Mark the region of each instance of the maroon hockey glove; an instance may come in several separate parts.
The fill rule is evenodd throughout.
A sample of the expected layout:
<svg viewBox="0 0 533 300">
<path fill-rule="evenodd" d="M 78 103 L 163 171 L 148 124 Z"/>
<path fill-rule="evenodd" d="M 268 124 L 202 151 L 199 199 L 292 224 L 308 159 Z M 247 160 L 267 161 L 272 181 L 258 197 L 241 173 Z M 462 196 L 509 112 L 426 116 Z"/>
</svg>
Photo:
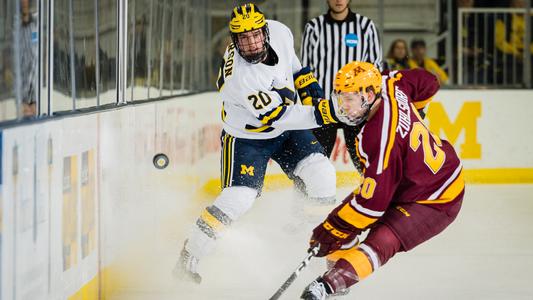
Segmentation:
<svg viewBox="0 0 533 300">
<path fill-rule="evenodd" d="M 310 247 L 312 248 L 318 245 L 319 247 L 319 251 L 316 256 L 319 257 L 325 256 L 341 248 L 341 246 L 353 241 L 358 235 L 362 231 L 348 224 L 336 216 L 329 215 L 327 219 L 313 230 L 313 234 L 310 240 Z"/>
</svg>

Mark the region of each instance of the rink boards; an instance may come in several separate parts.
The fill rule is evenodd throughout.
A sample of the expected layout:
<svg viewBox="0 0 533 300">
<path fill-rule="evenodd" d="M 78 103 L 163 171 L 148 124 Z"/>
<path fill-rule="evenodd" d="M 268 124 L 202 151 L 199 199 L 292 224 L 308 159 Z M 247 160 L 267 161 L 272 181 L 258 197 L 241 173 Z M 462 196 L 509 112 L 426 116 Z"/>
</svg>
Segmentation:
<svg viewBox="0 0 533 300">
<path fill-rule="evenodd" d="M 137 218 L 149 218 L 152 207 L 150 200 L 156 189 L 172 187 L 177 201 L 204 201 L 217 193 L 220 155 L 220 101 L 215 93 L 206 93 L 170 100 L 122 107 L 115 110 L 63 118 L 7 129 L 1 132 L 0 185 L 0 265 L 1 299 L 92 299 L 105 298 L 122 284 L 113 274 L 113 263 L 121 254 L 124 245 L 120 233 L 133 224 L 125 224 L 124 217 L 140 207 L 144 213 Z M 533 146 L 527 123 L 533 110 L 533 91 L 444 90 L 438 93 L 427 111 L 429 128 L 453 144 L 464 163 L 466 181 L 476 183 L 504 183 L 533 182 Z M 338 172 L 339 185 L 354 185 L 356 178 L 343 143 L 338 139 L 332 157 Z M 289 184 L 275 164 L 270 163 L 266 189 Z M 170 165 L 164 170 L 156 170 L 152 164 L 153 154 L 164 152 L 170 159 Z M 158 186 L 147 185 L 146 177 L 158 179 Z"/>
</svg>

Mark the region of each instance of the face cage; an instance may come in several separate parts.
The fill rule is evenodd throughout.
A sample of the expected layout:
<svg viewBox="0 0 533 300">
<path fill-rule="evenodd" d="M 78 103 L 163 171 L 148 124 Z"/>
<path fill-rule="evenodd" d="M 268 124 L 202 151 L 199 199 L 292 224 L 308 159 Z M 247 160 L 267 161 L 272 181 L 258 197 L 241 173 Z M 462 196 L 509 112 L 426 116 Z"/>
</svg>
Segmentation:
<svg viewBox="0 0 533 300">
<path fill-rule="evenodd" d="M 237 49 L 239 53 L 247 62 L 252 64 L 256 64 L 263 61 L 266 56 L 268 52 L 269 44 L 269 33 L 268 26 L 265 24 L 261 29 L 264 36 L 263 49 L 259 53 L 253 54 L 245 54 L 243 50 L 240 47 L 238 41 L 238 34 L 240 33 L 231 33 L 231 36 L 233 43 Z"/>
<path fill-rule="evenodd" d="M 348 112 L 344 110 L 343 105 L 343 100 L 342 93 L 338 93 L 334 92 L 332 95 L 332 99 L 335 111 L 336 116 L 341 122 L 346 124 L 350 126 L 355 126 L 359 125 L 367 120 L 370 111 L 371 105 L 367 102 L 368 96 L 361 92 L 362 103 L 361 101 L 361 108 L 363 112 L 362 115 L 354 117 L 349 116 Z M 348 94 L 352 94 L 356 95 L 361 93 L 346 93 Z"/>
</svg>

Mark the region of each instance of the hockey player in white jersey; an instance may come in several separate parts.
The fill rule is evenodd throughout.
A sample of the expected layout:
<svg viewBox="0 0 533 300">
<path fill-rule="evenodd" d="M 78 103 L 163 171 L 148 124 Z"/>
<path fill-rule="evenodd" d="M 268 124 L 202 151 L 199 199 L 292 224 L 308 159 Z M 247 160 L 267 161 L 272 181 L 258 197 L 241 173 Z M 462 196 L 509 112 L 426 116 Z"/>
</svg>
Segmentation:
<svg viewBox="0 0 533 300">
<path fill-rule="evenodd" d="M 309 69 L 301 66 L 293 47 L 293 37 L 289 28 L 279 22 L 265 19 L 264 15 L 255 4 L 246 4 L 233 8 L 229 25 L 233 43 L 227 47 L 216 84 L 223 102 L 221 115 L 224 126 L 221 136 L 221 179 L 222 191 L 213 204 L 205 209 L 197 220 L 189 237 L 185 242 L 178 261 L 174 269 L 174 274 L 201 283 L 201 277 L 198 271 L 198 262 L 213 250 L 216 240 L 224 229 L 250 209 L 262 188 L 266 169 L 269 159 L 276 161 L 291 179 L 299 178 L 305 184 L 308 198 L 334 203 L 336 176 L 334 167 L 323 153 L 323 149 L 309 129 L 326 124 L 337 122 L 331 102 L 323 99 L 323 91 Z M 303 105 L 297 103 L 297 92 Z"/>
</svg>

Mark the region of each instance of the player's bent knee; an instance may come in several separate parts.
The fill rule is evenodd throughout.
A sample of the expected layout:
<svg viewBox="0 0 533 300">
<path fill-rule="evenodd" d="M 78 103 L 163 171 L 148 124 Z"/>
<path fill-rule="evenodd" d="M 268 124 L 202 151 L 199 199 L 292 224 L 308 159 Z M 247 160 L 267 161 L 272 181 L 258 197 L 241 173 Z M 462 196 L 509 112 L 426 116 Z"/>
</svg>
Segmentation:
<svg viewBox="0 0 533 300">
<path fill-rule="evenodd" d="M 298 176 L 304 181 L 307 191 L 308 196 L 317 200 L 334 201 L 336 193 L 336 172 L 334 167 L 327 157 L 320 153 L 313 153 L 299 162 L 294 172 Z"/>
<path fill-rule="evenodd" d="M 387 226 L 383 224 L 378 224 L 375 228 L 371 229 L 369 234 L 365 240 L 364 244 L 371 248 L 376 254 L 378 258 L 381 266 L 383 265 L 398 252 L 400 251 L 401 247 L 401 242 L 391 229 Z"/>
<path fill-rule="evenodd" d="M 249 210 L 252 206 L 257 196 L 258 192 L 254 189 L 249 187 L 243 186 L 232 186 L 224 189 L 212 205 L 216 207 L 228 217 L 232 220 L 236 220 Z"/>
</svg>

